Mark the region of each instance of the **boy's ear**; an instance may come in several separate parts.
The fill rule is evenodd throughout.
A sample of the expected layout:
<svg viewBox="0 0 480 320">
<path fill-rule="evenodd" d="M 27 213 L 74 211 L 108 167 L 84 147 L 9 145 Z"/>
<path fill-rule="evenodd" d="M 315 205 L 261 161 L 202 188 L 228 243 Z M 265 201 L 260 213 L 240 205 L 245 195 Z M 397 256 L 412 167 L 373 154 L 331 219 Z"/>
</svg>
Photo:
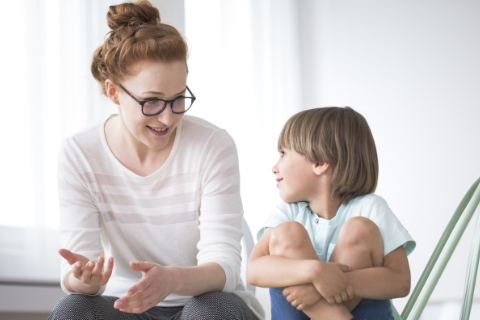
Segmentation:
<svg viewBox="0 0 480 320">
<path fill-rule="evenodd" d="M 325 173 L 328 169 L 329 168 L 329 164 L 325 162 L 317 162 L 313 164 L 313 169 L 315 174 L 318 176 Z"/>
<path fill-rule="evenodd" d="M 116 87 L 114 84 L 114 82 L 109 79 L 108 78 L 105 82 L 105 87 L 108 98 L 115 104 L 117 105 L 121 105 L 120 104 L 118 97 L 118 92 Z"/>
</svg>

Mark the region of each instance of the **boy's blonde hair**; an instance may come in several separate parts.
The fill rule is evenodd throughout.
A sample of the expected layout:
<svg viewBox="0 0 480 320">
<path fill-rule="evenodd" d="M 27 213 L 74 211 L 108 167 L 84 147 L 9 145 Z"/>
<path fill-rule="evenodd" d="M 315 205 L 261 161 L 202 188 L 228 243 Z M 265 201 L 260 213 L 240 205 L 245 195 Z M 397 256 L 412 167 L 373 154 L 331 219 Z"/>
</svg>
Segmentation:
<svg viewBox="0 0 480 320">
<path fill-rule="evenodd" d="M 279 151 L 285 148 L 293 150 L 304 156 L 313 163 L 326 161 L 333 169 L 331 198 L 341 197 L 343 203 L 347 203 L 354 197 L 375 192 L 377 184 L 379 168 L 377 154 L 374 140 L 367 122 L 363 116 L 349 107 L 342 108 L 338 107 L 328 107 L 307 110 L 297 113 L 288 120 L 281 131 L 278 141 L 278 147 Z"/>
</svg>

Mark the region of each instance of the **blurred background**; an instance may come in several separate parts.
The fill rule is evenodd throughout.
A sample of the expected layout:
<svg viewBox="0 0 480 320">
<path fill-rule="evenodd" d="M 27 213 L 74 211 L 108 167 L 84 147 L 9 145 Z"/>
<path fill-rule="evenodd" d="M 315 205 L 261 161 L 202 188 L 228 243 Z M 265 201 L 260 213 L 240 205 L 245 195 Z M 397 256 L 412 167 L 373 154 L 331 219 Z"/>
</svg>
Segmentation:
<svg viewBox="0 0 480 320">
<path fill-rule="evenodd" d="M 186 36 L 190 51 L 188 84 L 198 99 L 190 112 L 226 129 L 235 140 L 239 153 L 243 201 L 246 218 L 254 236 L 279 199 L 271 168 L 277 159 L 276 139 L 284 122 L 298 111 L 321 106 L 350 106 L 365 116 L 373 132 L 379 156 L 380 172 L 377 194 L 385 198 L 392 209 L 417 242 L 417 247 L 409 258 L 413 285 L 417 282 L 440 236 L 465 192 L 480 174 L 480 18 L 480 2 L 467 0 L 377 1 L 327 0 L 154 0 L 164 22 L 174 26 Z M 105 119 L 117 109 L 102 95 L 89 70 L 92 55 L 109 30 L 105 19 L 108 6 L 122 1 L 98 0 L 20 0 L 2 3 L 4 30 L 0 57 L 2 62 L 0 136 L 2 155 L 0 159 L 0 204 L 0 319 L 44 319 L 62 293 L 58 291 L 59 267 L 57 226 L 59 217 L 56 180 L 57 156 L 61 140 L 88 125 Z M 473 231 L 472 221 L 431 297 L 422 319 L 453 319 L 459 316 L 467 263 Z M 257 295 L 269 314 L 268 291 L 259 288 Z M 471 318 L 480 318 L 480 296 L 477 292 Z M 407 299 L 394 300 L 397 310 L 402 311 Z"/>
</svg>

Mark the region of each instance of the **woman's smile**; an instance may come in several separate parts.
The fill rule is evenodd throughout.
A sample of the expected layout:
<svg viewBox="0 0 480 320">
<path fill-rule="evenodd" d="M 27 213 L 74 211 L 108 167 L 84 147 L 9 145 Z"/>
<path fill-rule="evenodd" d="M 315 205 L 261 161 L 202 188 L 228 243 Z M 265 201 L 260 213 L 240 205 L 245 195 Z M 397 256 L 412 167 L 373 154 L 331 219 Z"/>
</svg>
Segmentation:
<svg viewBox="0 0 480 320">
<path fill-rule="evenodd" d="M 155 128 L 156 127 L 151 127 L 147 125 L 146 127 L 148 128 L 151 133 L 157 136 L 164 136 L 168 134 L 169 132 L 170 127 L 159 128 L 161 127 Z"/>
</svg>

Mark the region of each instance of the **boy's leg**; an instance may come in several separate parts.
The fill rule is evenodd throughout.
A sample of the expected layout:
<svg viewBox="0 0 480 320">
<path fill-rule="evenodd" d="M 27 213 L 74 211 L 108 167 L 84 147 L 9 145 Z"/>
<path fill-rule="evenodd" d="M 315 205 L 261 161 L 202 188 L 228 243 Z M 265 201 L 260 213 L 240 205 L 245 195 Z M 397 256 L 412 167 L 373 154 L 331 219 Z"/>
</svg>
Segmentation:
<svg viewBox="0 0 480 320">
<path fill-rule="evenodd" d="M 275 255 L 282 256 L 294 259 L 314 259 L 318 260 L 318 257 L 314 249 L 309 236 L 305 228 L 299 223 L 294 221 L 290 221 L 281 224 L 273 229 L 270 236 L 269 249 L 270 255 Z"/>
<path fill-rule="evenodd" d="M 282 224 L 274 228 L 271 233 L 270 238 L 269 249 L 270 255 L 277 255 L 295 259 L 319 259 L 314 249 L 309 236 L 306 230 L 300 223 L 291 221 Z M 280 289 L 276 288 L 271 288 L 270 292 L 272 304 L 272 320 L 287 319 L 296 320 L 312 318 L 315 319 L 352 319 L 351 315 L 343 304 L 329 304 L 323 298 L 311 307 L 307 317 L 303 311 L 299 311 L 288 302 L 285 297 L 280 296 Z M 321 301 L 326 302 L 319 305 Z"/>
<path fill-rule="evenodd" d="M 305 229 L 300 223 L 291 221 L 282 224 L 274 228 L 271 233 L 270 238 L 269 249 L 270 255 L 282 256 L 294 259 L 318 259 L 308 234 Z M 271 310 L 272 320 L 281 320 L 285 319 L 298 320 L 308 320 L 309 318 L 303 312 L 298 310 L 289 303 L 282 293 L 284 288 L 270 288 Z"/>
<path fill-rule="evenodd" d="M 336 246 L 330 258 L 329 262 L 336 262 L 347 265 L 353 270 L 382 266 L 383 262 L 383 242 L 380 231 L 374 222 L 367 218 L 361 217 L 355 217 L 348 220 L 341 228 Z M 343 303 L 351 313 L 362 299 L 357 297 Z M 323 299 L 313 306 L 320 309 L 329 304 Z M 308 315 L 311 310 L 305 310 Z M 331 319 L 329 318 L 318 318 L 321 319 Z"/>
<path fill-rule="evenodd" d="M 340 231 L 337 243 L 329 261 L 341 263 L 349 266 L 352 270 L 356 270 L 374 267 L 381 267 L 383 264 L 383 240 L 379 229 L 375 223 L 368 218 L 360 217 L 355 217 L 346 221 Z M 351 312 L 357 306 L 362 298 L 355 298 L 344 303 Z"/>
</svg>

